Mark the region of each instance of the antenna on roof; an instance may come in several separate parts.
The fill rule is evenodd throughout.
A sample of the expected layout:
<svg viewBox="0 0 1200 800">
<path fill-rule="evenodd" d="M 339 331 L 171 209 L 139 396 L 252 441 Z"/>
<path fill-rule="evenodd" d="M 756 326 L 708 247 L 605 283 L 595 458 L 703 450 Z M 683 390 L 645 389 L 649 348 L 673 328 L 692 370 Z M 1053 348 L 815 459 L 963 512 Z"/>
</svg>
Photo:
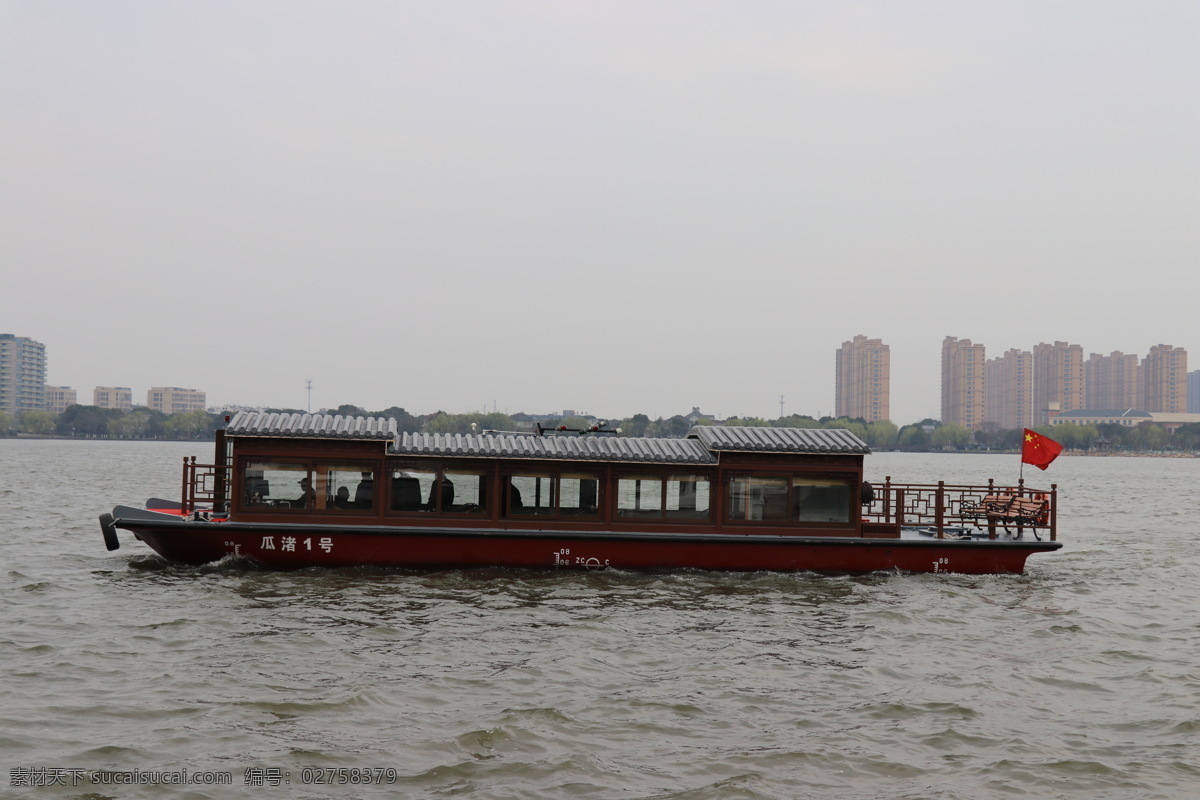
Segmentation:
<svg viewBox="0 0 1200 800">
<path fill-rule="evenodd" d="M 311 398 L 312 386 L 313 382 L 312 379 L 306 379 L 305 381 L 307 393 L 307 413 L 311 413 Z"/>
</svg>

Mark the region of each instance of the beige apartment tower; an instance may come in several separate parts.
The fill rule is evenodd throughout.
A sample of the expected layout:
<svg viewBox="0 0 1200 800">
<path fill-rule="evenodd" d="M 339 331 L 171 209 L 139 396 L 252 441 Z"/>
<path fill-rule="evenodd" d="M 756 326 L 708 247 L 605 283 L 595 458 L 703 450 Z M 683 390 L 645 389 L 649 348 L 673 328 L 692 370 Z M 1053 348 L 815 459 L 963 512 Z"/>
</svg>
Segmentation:
<svg viewBox="0 0 1200 800">
<path fill-rule="evenodd" d="M 941 421 L 945 424 L 959 424 L 971 430 L 978 430 L 983 427 L 986 406 L 985 389 L 985 345 L 973 343 L 969 340 L 948 336 L 943 340 L 942 355 L 942 376 Z"/>
<path fill-rule="evenodd" d="M 985 364 L 985 426 L 1003 430 L 1019 429 L 1032 426 L 1032 354 L 1028 351 L 1011 349 L 998 358 L 987 360 Z"/>
<path fill-rule="evenodd" d="M 1117 410 L 1142 409 L 1140 370 L 1139 358 L 1135 355 L 1114 351 L 1108 356 L 1092 353 L 1085 364 L 1084 372 L 1085 384 L 1084 408 Z"/>
<path fill-rule="evenodd" d="M 890 349 L 879 339 L 869 339 L 859 334 L 853 340 L 844 342 L 836 354 L 836 383 L 835 414 L 840 417 L 861 418 L 868 422 L 890 419 Z"/>
<path fill-rule="evenodd" d="M 168 415 L 196 411 L 204 411 L 206 407 L 206 394 L 200 391 L 176 387 L 151 387 L 147 393 L 147 406 L 151 409 Z"/>
<path fill-rule="evenodd" d="M 1142 363 L 1142 379 L 1145 411 L 1163 413 L 1186 413 L 1188 405 L 1187 386 L 1187 351 L 1182 347 L 1161 344 L 1153 347 Z"/>
<path fill-rule="evenodd" d="M 1085 408 L 1085 389 L 1082 346 L 1063 342 L 1055 342 L 1054 344 L 1040 343 L 1033 348 L 1033 418 L 1036 425 L 1048 424 L 1050 419 L 1065 411 L 1077 410 Z"/>
</svg>

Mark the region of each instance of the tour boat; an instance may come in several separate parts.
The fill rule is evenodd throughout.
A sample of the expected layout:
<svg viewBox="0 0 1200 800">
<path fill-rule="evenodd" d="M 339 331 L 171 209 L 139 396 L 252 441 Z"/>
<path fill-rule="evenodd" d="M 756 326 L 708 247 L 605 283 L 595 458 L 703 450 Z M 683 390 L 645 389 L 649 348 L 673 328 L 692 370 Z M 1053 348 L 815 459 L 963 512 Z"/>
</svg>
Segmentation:
<svg viewBox="0 0 1200 800">
<path fill-rule="evenodd" d="M 118 530 L 128 531 L 168 561 L 193 565 L 235 559 L 272 569 L 368 567 L 429 568 L 498 567 L 650 570 L 679 569 L 861 573 L 882 570 L 978 574 L 1021 573 L 1030 554 L 1056 550 L 1057 487 L 981 485 L 867 483 L 862 473 L 869 446 L 847 430 L 718 426 L 695 426 L 685 438 L 629 437 L 602 428 L 442 434 L 400 432 L 390 418 L 241 412 L 216 432 L 213 464 L 184 458 L 180 501 L 150 500 L 142 507 L 119 505 L 99 519 L 108 550 L 119 548 Z"/>
</svg>

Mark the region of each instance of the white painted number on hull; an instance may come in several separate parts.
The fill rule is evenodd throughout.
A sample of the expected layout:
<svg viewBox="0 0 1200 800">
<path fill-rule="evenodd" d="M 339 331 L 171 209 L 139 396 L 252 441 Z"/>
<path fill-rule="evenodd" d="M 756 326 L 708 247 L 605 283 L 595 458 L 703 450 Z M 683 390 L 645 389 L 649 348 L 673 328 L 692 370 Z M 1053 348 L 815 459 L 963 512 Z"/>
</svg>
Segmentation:
<svg viewBox="0 0 1200 800">
<path fill-rule="evenodd" d="M 563 566 L 580 567 L 591 570 L 604 568 L 610 566 L 610 561 L 607 559 L 602 560 L 595 557 L 576 556 L 572 557 L 569 548 L 561 548 L 553 554 L 555 566 Z"/>
<path fill-rule="evenodd" d="M 937 573 L 944 571 L 950 571 L 949 566 L 949 557 L 943 557 L 933 561 L 933 572 Z"/>
</svg>

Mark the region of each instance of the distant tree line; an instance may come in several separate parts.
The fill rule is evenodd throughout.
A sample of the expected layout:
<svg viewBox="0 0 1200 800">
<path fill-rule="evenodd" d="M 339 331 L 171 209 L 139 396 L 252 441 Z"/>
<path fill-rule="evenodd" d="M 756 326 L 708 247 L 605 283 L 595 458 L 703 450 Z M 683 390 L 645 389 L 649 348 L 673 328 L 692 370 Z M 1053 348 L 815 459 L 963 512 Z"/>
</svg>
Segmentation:
<svg viewBox="0 0 1200 800">
<path fill-rule="evenodd" d="M 128 411 L 91 406 L 73 405 L 56 415 L 46 411 L 28 410 L 20 412 L 15 416 L 0 412 L 0 433 L 83 438 L 209 440 L 223 416 L 197 411 L 169 415 L 144 407 L 138 407 Z"/>
<path fill-rule="evenodd" d="M 198 411 L 168 415 L 141 406 L 127 411 L 75 404 L 60 414 L 31 410 L 12 415 L 0 411 L 0 436 L 17 434 L 87 438 L 134 439 L 209 440 L 223 421 L 224 414 Z M 931 451 L 1018 450 L 1022 443 L 1022 431 L 990 428 L 974 432 L 958 424 L 945 424 L 929 419 L 900 427 L 889 421 L 868 422 L 860 418 L 791 415 L 772 420 L 756 417 L 732 417 L 723 424 L 762 427 L 847 429 L 876 450 Z M 1124 426 L 1114 424 L 1039 426 L 1037 430 L 1063 444 L 1067 450 L 1113 452 L 1200 451 L 1200 424 L 1192 423 L 1170 432 L 1158 425 Z M 396 406 L 373 412 L 348 403 L 328 412 L 335 415 L 392 418 L 401 432 L 464 433 L 487 430 L 512 432 L 519 429 L 511 416 L 499 413 L 450 414 L 440 411 L 425 415 L 414 415 Z M 604 421 L 607 429 L 620 429 L 622 435 L 676 438 L 685 436 L 694 424 L 683 415 L 653 419 L 642 413 L 624 419 Z M 580 417 L 563 417 L 544 420 L 543 427 L 589 428 L 594 420 Z M 300 409 L 277 408 L 264 410 L 269 413 L 304 414 Z"/>
</svg>

